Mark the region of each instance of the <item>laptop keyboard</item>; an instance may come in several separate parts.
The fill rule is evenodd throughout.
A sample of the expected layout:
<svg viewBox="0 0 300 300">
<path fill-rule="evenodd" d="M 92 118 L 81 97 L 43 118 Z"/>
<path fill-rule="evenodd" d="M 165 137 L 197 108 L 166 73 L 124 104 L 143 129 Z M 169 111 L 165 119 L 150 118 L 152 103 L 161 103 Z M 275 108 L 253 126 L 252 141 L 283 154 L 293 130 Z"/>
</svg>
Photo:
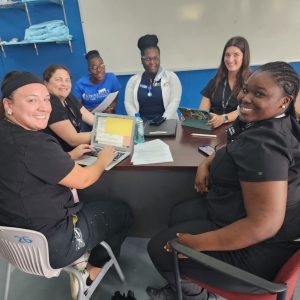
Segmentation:
<svg viewBox="0 0 300 300">
<path fill-rule="evenodd" d="M 117 160 L 125 154 L 125 152 L 117 152 L 115 157 L 114 157 L 113 161 L 116 161 Z M 96 150 L 92 152 L 88 155 L 92 156 L 97 157 L 99 152 L 103 149 L 94 149 Z"/>
<path fill-rule="evenodd" d="M 117 152 L 117 153 L 113 160 L 115 161 L 119 159 L 120 157 L 124 155 L 124 152 Z"/>
</svg>

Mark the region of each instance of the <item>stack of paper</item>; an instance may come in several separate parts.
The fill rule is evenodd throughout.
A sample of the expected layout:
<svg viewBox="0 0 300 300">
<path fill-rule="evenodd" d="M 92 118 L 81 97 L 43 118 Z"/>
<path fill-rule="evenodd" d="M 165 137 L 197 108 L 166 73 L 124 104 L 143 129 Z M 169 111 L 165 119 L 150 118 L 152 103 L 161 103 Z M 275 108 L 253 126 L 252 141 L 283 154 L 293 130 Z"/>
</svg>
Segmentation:
<svg viewBox="0 0 300 300">
<path fill-rule="evenodd" d="M 134 152 L 131 161 L 134 165 L 150 164 L 154 163 L 173 162 L 173 159 L 169 146 L 161 140 L 160 139 L 156 139 L 151 141 L 140 144 L 135 145 L 134 148 Z"/>
<path fill-rule="evenodd" d="M 119 92 L 117 90 L 116 92 L 110 93 L 108 95 L 97 107 L 92 110 L 92 114 L 93 113 L 99 112 L 100 113 L 104 111 L 116 98 Z"/>
</svg>

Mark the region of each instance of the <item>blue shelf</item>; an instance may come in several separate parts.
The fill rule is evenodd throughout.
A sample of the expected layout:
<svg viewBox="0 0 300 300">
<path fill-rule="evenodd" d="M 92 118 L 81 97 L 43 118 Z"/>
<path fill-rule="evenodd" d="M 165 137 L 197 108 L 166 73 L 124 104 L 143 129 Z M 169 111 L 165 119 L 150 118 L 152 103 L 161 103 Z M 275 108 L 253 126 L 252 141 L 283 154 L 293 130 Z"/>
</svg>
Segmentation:
<svg viewBox="0 0 300 300">
<path fill-rule="evenodd" d="M 2 4 L 0 4 L 0 9 L 7 9 L 16 8 L 20 8 L 24 9 L 25 8 L 25 4 L 42 4 L 51 3 L 59 5 L 62 5 L 62 1 L 60 0 L 28 0 L 23 2 L 19 1 L 13 1 L 8 3 Z"/>
<path fill-rule="evenodd" d="M 27 41 L 11 42 L 2 42 L 2 45 L 5 46 L 23 45 L 30 44 L 34 44 L 51 43 L 68 43 L 72 41 L 72 39 L 68 39 L 64 40 L 59 40 L 39 41 L 33 42 Z"/>
<path fill-rule="evenodd" d="M 29 25 L 31 26 L 32 24 L 29 11 L 29 7 L 32 5 L 45 4 L 56 4 L 61 6 L 63 12 L 65 25 L 68 26 L 67 19 L 65 11 L 64 2 L 64 0 L 28 0 L 24 1 L 10 1 L 9 3 L 1 4 L 0 5 L 0 9 L 10 9 L 17 8 L 24 9 L 26 13 Z M 37 44 L 48 43 L 66 43 L 70 46 L 69 47 L 72 54 L 72 46 L 71 39 L 67 39 L 65 40 L 40 41 L 34 42 L 25 41 L 13 42 L 2 42 L 0 43 L 0 47 L 3 53 L 4 57 L 6 57 L 5 48 L 7 46 L 29 45 L 29 44 L 33 45 L 37 55 L 38 55 L 38 51 Z"/>
</svg>

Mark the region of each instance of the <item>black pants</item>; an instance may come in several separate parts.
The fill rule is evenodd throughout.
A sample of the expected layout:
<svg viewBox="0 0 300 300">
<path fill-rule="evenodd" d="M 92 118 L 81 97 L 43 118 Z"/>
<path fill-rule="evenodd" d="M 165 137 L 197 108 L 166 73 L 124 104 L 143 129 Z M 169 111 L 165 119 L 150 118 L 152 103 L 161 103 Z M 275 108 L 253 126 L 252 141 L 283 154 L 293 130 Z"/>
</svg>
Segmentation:
<svg viewBox="0 0 300 300">
<path fill-rule="evenodd" d="M 199 198 L 177 204 L 173 209 L 170 219 L 169 228 L 161 232 L 151 239 L 148 245 L 148 252 L 155 266 L 160 273 L 169 283 L 174 284 L 173 264 L 172 255 L 164 250 L 164 246 L 166 242 L 175 238 L 177 233 L 189 233 L 194 234 L 206 232 L 219 228 L 207 217 L 206 198 Z M 285 262 L 299 247 L 299 243 L 295 242 L 275 243 L 263 242 L 240 250 L 230 251 L 206 251 L 205 253 L 230 264 L 267 279 L 272 280 L 280 268 Z M 189 259 L 180 259 L 180 265 L 181 273 L 195 279 L 206 282 L 205 278 L 214 278 L 217 280 L 222 280 L 222 278 L 216 278 L 214 273 L 210 270 L 200 265 Z M 244 291 L 249 291 L 246 286 Z"/>
<path fill-rule="evenodd" d="M 53 268 L 59 268 L 70 264 L 80 257 L 87 251 L 91 251 L 89 263 L 96 267 L 102 267 L 109 258 L 107 252 L 99 243 L 104 240 L 109 244 L 116 257 L 119 256 L 121 246 L 127 234 L 129 227 L 132 222 L 132 215 L 129 207 L 126 203 L 119 201 L 101 201 L 85 202 L 83 207 L 78 214 L 78 223 L 75 225 L 81 230 L 85 244 L 83 248 L 77 250 L 74 235 L 72 220 L 69 217 L 62 229 L 57 231 L 56 235 L 48 239 L 50 259 L 50 263 Z"/>
</svg>

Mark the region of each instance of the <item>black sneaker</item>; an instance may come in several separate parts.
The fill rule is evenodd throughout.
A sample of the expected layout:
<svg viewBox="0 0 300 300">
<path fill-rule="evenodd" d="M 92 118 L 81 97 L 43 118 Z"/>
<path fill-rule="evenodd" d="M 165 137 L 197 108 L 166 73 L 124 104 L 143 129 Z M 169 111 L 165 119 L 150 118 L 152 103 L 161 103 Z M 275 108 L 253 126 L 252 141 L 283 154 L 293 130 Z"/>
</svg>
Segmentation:
<svg viewBox="0 0 300 300">
<path fill-rule="evenodd" d="M 121 295 L 120 291 L 116 291 L 112 297 L 111 300 L 123 300 L 128 299 L 126 298 L 124 293 L 122 294 Z"/>
<path fill-rule="evenodd" d="M 148 295 L 153 300 L 176 300 L 177 298 L 175 291 L 174 292 L 170 285 L 167 285 L 161 288 L 156 288 L 148 287 L 146 288 L 146 292 Z"/>
<path fill-rule="evenodd" d="M 137 300 L 134 295 L 134 292 L 130 290 L 129 290 L 127 294 L 127 295 L 126 299 L 129 300 Z"/>
</svg>

